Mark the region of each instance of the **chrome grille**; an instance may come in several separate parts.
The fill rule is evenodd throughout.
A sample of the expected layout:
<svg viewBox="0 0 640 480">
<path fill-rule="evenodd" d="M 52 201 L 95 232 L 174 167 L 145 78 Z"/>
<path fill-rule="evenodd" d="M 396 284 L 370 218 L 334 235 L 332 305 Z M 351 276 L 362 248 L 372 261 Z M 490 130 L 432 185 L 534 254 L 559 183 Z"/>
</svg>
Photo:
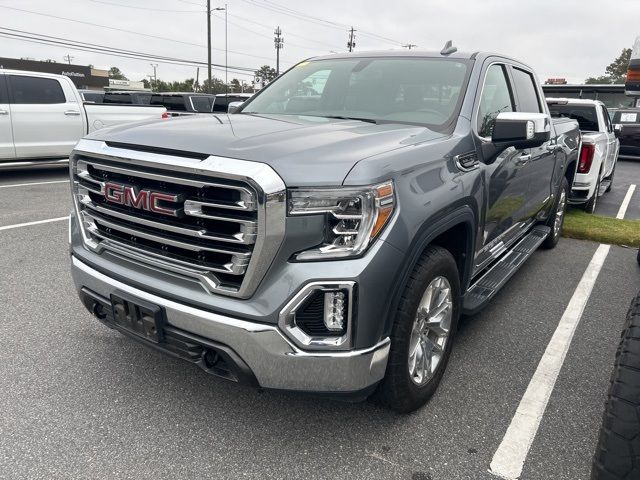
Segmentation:
<svg viewBox="0 0 640 480">
<path fill-rule="evenodd" d="M 202 174 L 200 169 L 184 169 L 180 172 L 164 163 L 132 161 L 145 153 L 126 151 L 133 159 L 103 154 L 123 153 L 121 148 L 112 148 L 102 145 L 100 156 L 78 150 L 72 157 L 72 171 L 74 183 L 74 198 L 86 245 L 92 250 L 98 252 L 108 250 L 135 262 L 146 264 L 158 269 L 195 278 L 209 291 L 244 296 L 251 294 L 257 281 L 247 282 L 248 273 L 264 273 L 265 259 L 269 264 L 272 258 L 264 258 L 260 261 L 251 262 L 255 252 L 264 250 L 266 240 L 272 244 L 279 236 L 269 237 L 265 231 L 268 200 L 284 206 L 284 189 L 275 196 L 265 194 L 260 185 L 240 176 L 233 178 L 226 173 L 218 178 L 215 171 Z M 114 185 L 129 191 L 128 201 L 117 201 L 128 196 L 114 196 Z M 159 209 L 150 209 L 149 196 L 158 194 L 164 197 L 154 203 Z M 147 156 L 153 158 L 162 156 L 155 153 Z M 92 146 L 98 142 L 82 141 Z M 175 215 L 165 213 L 175 211 Z M 206 164 L 207 160 L 197 163 Z"/>
</svg>

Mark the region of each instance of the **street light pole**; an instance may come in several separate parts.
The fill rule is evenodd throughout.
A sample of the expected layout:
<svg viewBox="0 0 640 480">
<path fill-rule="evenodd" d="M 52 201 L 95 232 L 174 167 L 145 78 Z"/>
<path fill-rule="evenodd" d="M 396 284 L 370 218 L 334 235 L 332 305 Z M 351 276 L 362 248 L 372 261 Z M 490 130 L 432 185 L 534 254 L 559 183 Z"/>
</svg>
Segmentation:
<svg viewBox="0 0 640 480">
<path fill-rule="evenodd" d="M 211 59 L 212 51 L 212 45 L 211 47 L 212 39 L 211 16 L 213 11 L 220 11 L 225 10 L 225 60 L 226 58 L 226 8 L 219 7 L 211 9 L 211 0 L 207 0 L 207 33 L 208 63 L 208 85 L 207 92 L 212 94 L 212 63 Z M 225 68 L 226 71 L 226 65 Z"/>
<path fill-rule="evenodd" d="M 224 9 L 225 11 L 225 93 L 229 94 L 228 93 L 228 25 L 227 21 L 228 13 L 228 7 L 226 3 Z"/>
<path fill-rule="evenodd" d="M 211 52 L 211 9 L 210 0 L 207 0 L 207 33 L 208 63 L 208 81 L 207 92 L 211 94 L 212 78 Z"/>
</svg>

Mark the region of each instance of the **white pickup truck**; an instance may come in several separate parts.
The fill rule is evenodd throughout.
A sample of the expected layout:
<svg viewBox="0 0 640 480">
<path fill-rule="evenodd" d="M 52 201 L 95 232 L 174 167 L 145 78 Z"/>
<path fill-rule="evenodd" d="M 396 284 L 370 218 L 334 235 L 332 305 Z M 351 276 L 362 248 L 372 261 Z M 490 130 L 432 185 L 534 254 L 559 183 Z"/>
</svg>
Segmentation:
<svg viewBox="0 0 640 480">
<path fill-rule="evenodd" d="M 594 213 L 599 196 L 611 190 L 620 147 L 619 132 L 614 129 L 606 107 L 602 102 L 594 100 L 557 98 L 546 98 L 552 118 L 559 118 L 564 117 L 576 120 L 580 127 L 582 142 L 577 168 L 569 196 L 569 202 L 575 204 L 583 204 L 585 209 L 589 213 Z"/>
<path fill-rule="evenodd" d="M 165 107 L 147 106 L 125 106 L 85 103 L 70 79 L 65 76 L 33 72 L 6 70 L 0 70 L 0 169 L 34 165 L 67 164 L 69 154 L 80 139 L 87 134 L 102 128 L 126 123 L 157 118 L 168 118 Z"/>
</svg>

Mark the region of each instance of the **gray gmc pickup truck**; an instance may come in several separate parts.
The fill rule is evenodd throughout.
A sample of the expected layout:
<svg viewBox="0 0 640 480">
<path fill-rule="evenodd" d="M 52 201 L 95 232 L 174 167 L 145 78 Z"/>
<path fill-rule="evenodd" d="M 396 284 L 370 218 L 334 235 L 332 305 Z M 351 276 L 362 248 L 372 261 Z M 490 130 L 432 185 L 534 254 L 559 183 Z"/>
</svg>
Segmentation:
<svg viewBox="0 0 640 480">
<path fill-rule="evenodd" d="M 433 53 L 410 51 L 348 54 L 313 58 L 297 64 L 231 114 L 184 118 L 100 130 L 80 142 L 70 157 L 74 207 L 70 223 L 72 275 L 85 307 L 105 324 L 152 347 L 193 362 L 211 374 L 269 389 L 283 389 L 364 399 L 375 391 L 383 403 L 400 412 L 413 411 L 430 399 L 443 375 L 461 314 L 473 314 L 485 305 L 539 246 L 554 248 L 560 237 L 569 186 L 576 169 L 580 138 L 576 122 L 568 119 L 551 120 L 537 77 L 527 65 L 503 56 L 481 53 L 465 54 L 449 49 Z"/>
</svg>

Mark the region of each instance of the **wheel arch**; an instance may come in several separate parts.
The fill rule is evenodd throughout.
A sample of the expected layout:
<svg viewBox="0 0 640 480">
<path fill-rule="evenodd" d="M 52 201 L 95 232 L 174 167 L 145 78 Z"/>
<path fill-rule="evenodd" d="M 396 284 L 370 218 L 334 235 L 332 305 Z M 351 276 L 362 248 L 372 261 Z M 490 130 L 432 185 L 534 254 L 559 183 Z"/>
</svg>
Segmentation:
<svg viewBox="0 0 640 480">
<path fill-rule="evenodd" d="M 408 250 L 403 264 L 394 282 L 394 288 L 385 315 L 383 334 L 386 335 L 390 332 L 399 302 L 410 275 L 422 254 L 429 246 L 436 245 L 448 250 L 454 257 L 459 270 L 461 292 L 465 292 L 472 273 L 475 247 L 475 230 L 477 223 L 476 215 L 469 205 L 464 205 L 451 212 L 428 219 L 415 236 Z"/>
</svg>

